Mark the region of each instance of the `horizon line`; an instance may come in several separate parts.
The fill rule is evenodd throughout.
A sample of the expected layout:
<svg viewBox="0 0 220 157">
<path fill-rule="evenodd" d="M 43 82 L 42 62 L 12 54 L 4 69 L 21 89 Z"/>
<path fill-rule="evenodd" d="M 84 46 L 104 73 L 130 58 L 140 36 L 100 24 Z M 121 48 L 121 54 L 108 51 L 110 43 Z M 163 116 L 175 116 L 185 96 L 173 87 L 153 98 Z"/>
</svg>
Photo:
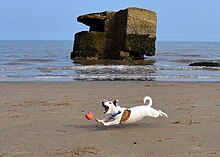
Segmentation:
<svg viewBox="0 0 220 157">
<path fill-rule="evenodd" d="M 0 39 L 0 41 L 73 41 L 75 40 L 65 39 Z M 206 40 L 208 41 L 202 40 L 175 40 L 177 41 L 173 40 L 158 40 L 155 42 L 214 42 L 219 43 L 220 41 L 216 41 Z"/>
</svg>

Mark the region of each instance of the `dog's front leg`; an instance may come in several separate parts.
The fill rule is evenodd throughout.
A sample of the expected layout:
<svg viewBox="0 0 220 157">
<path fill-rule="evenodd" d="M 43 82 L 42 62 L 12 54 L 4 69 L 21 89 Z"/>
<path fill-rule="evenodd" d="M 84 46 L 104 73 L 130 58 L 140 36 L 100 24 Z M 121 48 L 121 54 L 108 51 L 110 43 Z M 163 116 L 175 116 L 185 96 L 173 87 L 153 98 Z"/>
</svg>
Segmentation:
<svg viewBox="0 0 220 157">
<path fill-rule="evenodd" d="M 105 126 L 116 125 L 121 123 L 117 120 L 113 120 L 115 121 L 107 122 L 103 122 L 101 123 Z"/>
<path fill-rule="evenodd" d="M 113 118 L 111 117 L 113 116 L 109 115 L 107 116 L 103 119 L 102 120 L 96 119 L 97 122 L 101 123 L 109 121 L 109 120 Z"/>
</svg>

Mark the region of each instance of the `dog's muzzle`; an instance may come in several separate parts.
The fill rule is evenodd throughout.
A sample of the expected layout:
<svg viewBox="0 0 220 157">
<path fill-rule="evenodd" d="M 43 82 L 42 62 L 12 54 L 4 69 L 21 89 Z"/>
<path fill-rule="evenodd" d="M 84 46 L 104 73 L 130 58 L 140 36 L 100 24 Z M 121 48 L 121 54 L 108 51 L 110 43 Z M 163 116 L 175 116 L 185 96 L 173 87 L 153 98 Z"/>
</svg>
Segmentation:
<svg viewBox="0 0 220 157">
<path fill-rule="evenodd" d="M 107 113 L 107 112 L 109 109 L 110 108 L 103 103 L 105 102 L 102 102 L 102 105 L 104 108 L 105 109 L 104 114 Z"/>
</svg>

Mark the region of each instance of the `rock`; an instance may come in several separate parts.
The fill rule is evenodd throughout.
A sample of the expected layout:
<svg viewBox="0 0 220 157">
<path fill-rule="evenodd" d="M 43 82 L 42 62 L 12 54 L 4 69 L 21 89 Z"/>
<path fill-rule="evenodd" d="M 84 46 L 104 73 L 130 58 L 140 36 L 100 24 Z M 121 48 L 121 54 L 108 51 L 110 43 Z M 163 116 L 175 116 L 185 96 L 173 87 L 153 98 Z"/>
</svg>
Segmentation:
<svg viewBox="0 0 220 157">
<path fill-rule="evenodd" d="M 90 59 L 92 60 L 86 59 L 76 59 L 75 58 L 74 63 L 78 64 L 89 65 L 95 65 L 99 64 L 106 65 L 153 65 L 156 61 L 151 59 L 149 60 L 116 60 L 110 59 L 112 60 L 106 59 L 99 60 L 95 59 Z"/>
<path fill-rule="evenodd" d="M 127 60 L 131 60 L 144 59 L 144 55 L 150 56 L 155 55 L 156 30 L 157 20 L 156 13 L 152 11 L 147 10 L 138 8 L 126 8 L 128 9 L 117 11 L 119 12 L 107 11 L 98 13 L 94 13 L 80 16 L 76 20 L 90 27 L 89 31 L 83 31 L 75 34 L 75 38 L 73 50 L 71 54 L 71 59 L 106 59 Z"/>
<path fill-rule="evenodd" d="M 215 67 L 220 67 L 220 62 L 197 62 L 189 64 L 189 66 L 202 66 Z"/>
<path fill-rule="evenodd" d="M 132 60 L 130 53 L 131 52 L 121 51 L 120 52 L 120 59 L 124 60 L 122 59 L 128 60 Z"/>
</svg>

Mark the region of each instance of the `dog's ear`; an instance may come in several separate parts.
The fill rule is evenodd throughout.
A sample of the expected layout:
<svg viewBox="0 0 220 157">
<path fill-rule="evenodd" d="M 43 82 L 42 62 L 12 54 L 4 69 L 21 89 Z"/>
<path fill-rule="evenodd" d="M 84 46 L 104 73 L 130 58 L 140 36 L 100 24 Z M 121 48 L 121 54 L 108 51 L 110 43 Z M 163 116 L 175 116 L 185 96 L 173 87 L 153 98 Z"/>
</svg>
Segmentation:
<svg viewBox="0 0 220 157">
<path fill-rule="evenodd" d="M 117 99 L 113 101 L 113 103 L 116 107 L 117 106 L 117 102 L 119 102 L 119 99 L 118 101 Z"/>
</svg>

